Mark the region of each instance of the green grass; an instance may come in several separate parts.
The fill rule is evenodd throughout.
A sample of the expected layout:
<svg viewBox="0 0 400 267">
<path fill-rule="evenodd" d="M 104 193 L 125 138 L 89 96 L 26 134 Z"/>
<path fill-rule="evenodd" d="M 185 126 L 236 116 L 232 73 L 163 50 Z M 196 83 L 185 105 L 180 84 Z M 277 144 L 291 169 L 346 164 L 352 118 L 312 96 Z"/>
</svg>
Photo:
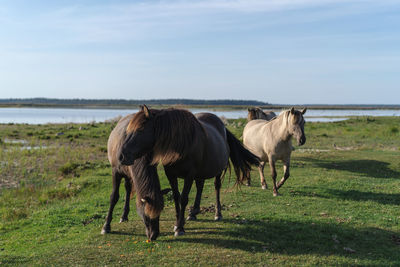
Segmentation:
<svg viewBox="0 0 400 267">
<path fill-rule="evenodd" d="M 371 118 L 359 117 L 343 122 L 306 124 L 307 144 L 303 147 L 297 147 L 292 156 L 291 177 L 280 190 L 281 196 L 273 198 L 268 167 L 265 171 L 269 190 L 261 190 L 257 170 L 252 171 L 252 187 L 243 186 L 238 190 L 233 187 L 234 179 L 224 178 L 222 195 L 223 221 L 213 222 L 214 214 L 208 209 L 198 216 L 198 220 L 186 223 L 186 236 L 175 238 L 172 230 L 175 214 L 171 195 L 166 195 L 166 206 L 161 216 L 160 228 L 161 234 L 156 242 L 147 243 L 143 224 L 133 208 L 126 223 L 118 223 L 123 207 L 124 188 L 121 186 L 121 199 L 115 208 L 111 234 L 105 235 L 100 234 L 107 210 L 111 185 L 111 170 L 107 162 L 106 140 L 115 122 L 83 125 L 0 125 L 0 177 L 3 187 L 0 192 L 0 265 L 7 266 L 21 265 L 32 266 L 62 265 L 69 266 L 114 266 L 118 265 L 147 266 L 173 265 L 178 266 L 196 265 L 211 266 L 241 265 L 258 266 L 349 266 L 400 266 L 400 133 L 394 129 L 399 128 L 400 118 Z M 213 181 L 209 179 L 206 183 L 201 206 L 211 208 L 215 201 Z M 239 138 L 245 124 L 244 120 L 228 120 L 228 128 Z M 163 189 L 169 185 L 161 167 L 159 173 Z M 25 144 L 4 142 L 6 140 L 27 140 Z M 195 190 L 191 191 L 189 204 L 193 203 Z M 282 175 L 282 166 L 278 163 L 278 175 Z M 25 150 L 26 145 L 39 148 Z"/>
</svg>

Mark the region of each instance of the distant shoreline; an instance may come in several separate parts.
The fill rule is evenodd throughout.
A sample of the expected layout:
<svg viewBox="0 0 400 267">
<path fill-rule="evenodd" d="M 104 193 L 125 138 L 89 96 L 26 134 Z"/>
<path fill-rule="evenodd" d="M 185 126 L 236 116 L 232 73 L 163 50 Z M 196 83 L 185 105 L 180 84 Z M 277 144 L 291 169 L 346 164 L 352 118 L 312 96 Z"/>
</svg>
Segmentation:
<svg viewBox="0 0 400 267">
<path fill-rule="evenodd" d="M 64 99 L 42 98 L 27 98 L 25 99 L 0 99 L 0 108 L 60 108 L 83 109 L 138 109 L 140 105 L 145 104 L 154 108 L 162 108 L 175 107 L 191 109 L 205 109 L 228 110 L 239 110 L 255 106 L 265 109 L 286 109 L 291 107 L 300 108 L 306 107 L 310 109 L 344 109 L 357 110 L 386 109 L 400 109 L 400 104 L 396 105 L 370 104 L 297 104 L 275 104 L 254 100 L 236 100 L 226 99 L 215 100 L 181 99 L 161 99 L 139 100 L 113 99 Z"/>
<path fill-rule="evenodd" d="M 279 105 L 275 104 L 267 105 L 192 105 L 172 104 L 168 105 L 152 104 L 146 104 L 151 107 L 160 109 L 174 107 L 174 108 L 197 109 L 204 109 L 227 110 L 238 110 L 247 109 L 248 107 L 255 106 L 268 110 L 269 109 L 287 109 L 293 107 L 300 109 L 306 107 L 309 109 L 334 109 L 341 110 L 339 109 L 356 110 L 375 110 L 379 109 L 384 110 L 392 109 L 396 110 L 400 110 L 400 105 L 322 105 L 316 104 L 294 105 Z M 139 104 L 133 105 L 116 105 L 112 104 L 108 105 L 107 104 L 101 105 L 97 104 L 95 105 L 81 104 L 83 105 L 61 104 L 4 104 L 0 104 L 0 108 L 57 108 L 80 109 L 137 109 L 141 106 Z"/>
</svg>

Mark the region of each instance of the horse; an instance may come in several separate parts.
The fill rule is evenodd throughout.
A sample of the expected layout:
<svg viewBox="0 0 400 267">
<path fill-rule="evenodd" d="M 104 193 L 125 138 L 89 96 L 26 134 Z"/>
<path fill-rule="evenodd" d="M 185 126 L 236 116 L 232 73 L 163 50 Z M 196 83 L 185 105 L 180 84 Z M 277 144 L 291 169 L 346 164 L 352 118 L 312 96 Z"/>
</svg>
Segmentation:
<svg viewBox="0 0 400 267">
<path fill-rule="evenodd" d="M 146 153 L 153 153 L 153 164 L 161 163 L 164 167 L 165 172 L 172 190 L 175 206 L 176 220 L 174 228 L 174 235 L 179 236 L 185 233 L 184 227 L 185 221 L 184 213 L 188 202 L 188 196 L 194 180 L 197 188 L 196 200 L 194 207 L 189 215 L 195 215 L 200 211 L 199 206 L 204 180 L 215 177 L 216 205 L 215 219 L 222 219 L 220 199 L 221 177 L 226 171 L 229 165 L 229 157 L 233 165 L 236 176 L 236 183 L 240 183 L 250 175 L 251 165 L 259 165 L 259 159 L 244 147 L 224 125 L 222 121 L 216 115 L 209 113 L 201 113 L 194 115 L 185 109 L 150 109 L 144 104 L 132 119 L 127 128 L 126 137 L 119 154 L 119 159 L 122 165 L 129 165 Z M 184 185 L 181 193 L 178 191 L 178 178 L 184 178 Z"/>
<path fill-rule="evenodd" d="M 247 120 L 249 121 L 257 119 L 263 119 L 269 121 L 275 117 L 276 117 L 276 114 L 272 111 L 264 111 L 260 108 L 259 107 L 255 107 L 253 108 L 248 108 L 248 113 Z"/>
<path fill-rule="evenodd" d="M 146 226 L 146 235 L 151 240 L 155 240 L 159 234 L 159 217 L 164 206 L 163 197 L 170 189 L 161 190 L 156 166 L 151 164 L 152 158 L 151 154 L 144 155 L 134 162 L 133 165 L 127 166 L 121 165 L 118 159 L 118 153 L 122 144 L 126 136 L 126 127 L 135 114 L 130 114 L 121 119 L 111 133 L 108 140 L 108 159 L 112 168 L 112 178 L 113 188 L 110 197 L 110 206 L 101 233 L 104 234 L 111 232 L 111 225 L 113 209 L 119 198 L 119 189 L 121 181 L 124 177 L 126 192 L 124 210 L 119 223 L 128 221 L 129 208 L 130 204 L 130 200 L 136 188 L 136 208 L 137 212 L 142 219 Z"/>
<path fill-rule="evenodd" d="M 262 189 L 267 189 L 267 185 L 265 181 L 263 170 L 266 162 L 269 162 L 273 184 L 273 195 L 278 196 L 278 190 L 285 182 L 289 178 L 290 174 L 289 170 L 291 153 L 293 149 L 291 141 L 292 137 L 296 138 L 299 146 L 304 145 L 306 141 L 306 138 L 304 130 L 305 121 L 303 116 L 306 112 L 306 108 L 301 111 L 296 110 L 292 107 L 290 110 L 282 111 L 280 115 L 269 121 L 259 119 L 248 122 L 243 131 L 243 143 L 249 150 L 261 159 L 259 167 L 259 171 Z M 277 185 L 276 183 L 277 172 L 276 174 L 275 162 L 280 159 L 283 163 L 284 175 Z"/>
</svg>

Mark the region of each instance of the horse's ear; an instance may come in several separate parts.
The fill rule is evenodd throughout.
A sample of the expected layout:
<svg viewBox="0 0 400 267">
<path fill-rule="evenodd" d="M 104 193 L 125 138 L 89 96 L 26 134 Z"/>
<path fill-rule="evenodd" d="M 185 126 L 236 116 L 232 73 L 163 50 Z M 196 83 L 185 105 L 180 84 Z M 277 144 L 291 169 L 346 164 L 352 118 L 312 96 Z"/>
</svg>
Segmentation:
<svg viewBox="0 0 400 267">
<path fill-rule="evenodd" d="M 305 108 L 300 112 L 304 115 L 306 113 L 307 109 L 308 108 Z"/>
<path fill-rule="evenodd" d="M 161 189 L 161 194 L 164 195 L 168 194 L 172 189 L 171 188 L 167 188 L 162 190 Z"/>
<path fill-rule="evenodd" d="M 248 108 L 249 113 L 251 110 L 251 108 Z"/>
<path fill-rule="evenodd" d="M 293 114 L 295 113 L 295 108 L 293 107 L 290 109 L 290 113 Z"/>
<path fill-rule="evenodd" d="M 141 110 L 143 111 L 146 118 L 150 118 L 151 114 L 147 106 L 145 104 L 141 106 Z"/>
</svg>

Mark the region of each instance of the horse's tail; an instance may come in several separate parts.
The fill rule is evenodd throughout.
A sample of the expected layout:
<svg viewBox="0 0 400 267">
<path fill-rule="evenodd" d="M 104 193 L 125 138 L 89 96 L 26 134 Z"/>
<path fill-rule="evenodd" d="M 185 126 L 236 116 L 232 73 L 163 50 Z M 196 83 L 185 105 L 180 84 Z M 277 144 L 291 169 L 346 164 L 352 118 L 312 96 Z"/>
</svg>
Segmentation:
<svg viewBox="0 0 400 267">
<path fill-rule="evenodd" d="M 260 159 L 255 155 L 245 148 L 239 140 L 226 128 L 227 139 L 230 150 L 230 158 L 235 170 L 236 176 L 236 183 L 240 185 L 244 181 L 250 178 L 251 165 L 256 165 L 257 167 L 260 163 Z"/>
</svg>

